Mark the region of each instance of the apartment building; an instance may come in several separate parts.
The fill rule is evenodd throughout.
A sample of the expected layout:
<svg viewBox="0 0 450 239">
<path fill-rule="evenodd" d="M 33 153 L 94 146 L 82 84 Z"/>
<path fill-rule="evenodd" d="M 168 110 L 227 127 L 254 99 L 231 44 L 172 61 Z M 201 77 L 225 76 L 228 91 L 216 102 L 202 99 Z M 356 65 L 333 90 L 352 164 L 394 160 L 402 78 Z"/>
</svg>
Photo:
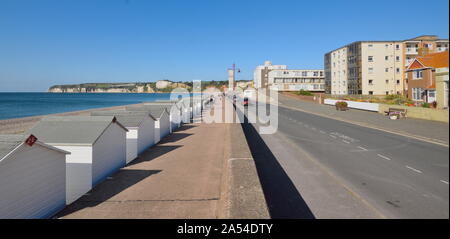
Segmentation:
<svg viewBox="0 0 450 239">
<path fill-rule="evenodd" d="M 324 69 L 325 75 L 325 91 L 329 94 L 350 94 L 348 88 L 348 68 L 347 61 L 348 57 L 347 54 L 348 50 L 347 47 L 343 47 L 325 55 L 325 71 Z"/>
<path fill-rule="evenodd" d="M 264 65 L 257 66 L 254 72 L 253 78 L 254 82 L 254 87 L 257 88 L 268 88 L 268 82 L 269 72 L 273 70 L 286 70 L 288 66 L 284 65 L 272 65 L 272 61 L 265 61 Z"/>
<path fill-rule="evenodd" d="M 403 90 L 403 84 L 402 77 L 404 69 L 403 64 L 403 51 L 402 42 L 398 41 L 358 41 L 350 44 L 325 54 L 324 62 L 325 68 L 325 85 L 326 93 L 337 95 L 357 94 L 372 95 L 378 95 L 401 94 Z"/>
<path fill-rule="evenodd" d="M 324 58 L 325 76 L 325 92 L 328 94 L 343 95 L 352 94 L 375 95 L 401 94 L 408 95 L 408 81 L 405 73 L 407 67 L 415 57 L 436 52 L 448 51 L 449 46 L 448 39 L 438 39 L 438 37 L 433 35 L 426 35 L 407 40 L 396 41 L 357 41 L 332 51 L 325 54 Z"/>
<path fill-rule="evenodd" d="M 302 90 L 314 92 L 324 92 L 325 85 L 324 70 L 289 70 L 271 70 L 268 74 L 268 86 L 271 90 L 282 91 L 297 91 Z"/>
</svg>

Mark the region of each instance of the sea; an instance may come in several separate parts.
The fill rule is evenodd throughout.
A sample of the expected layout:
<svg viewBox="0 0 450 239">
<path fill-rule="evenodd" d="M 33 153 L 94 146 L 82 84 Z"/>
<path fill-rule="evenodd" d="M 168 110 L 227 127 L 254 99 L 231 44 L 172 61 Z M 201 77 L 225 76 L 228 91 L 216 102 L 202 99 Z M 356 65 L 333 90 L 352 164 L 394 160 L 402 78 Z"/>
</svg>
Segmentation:
<svg viewBox="0 0 450 239">
<path fill-rule="evenodd" d="M 33 116 L 50 114 L 84 110 L 96 108 L 108 107 L 140 103 L 145 102 L 170 99 L 170 93 L 12 93 L 8 92 L 2 93 L 0 91 L 0 120 Z"/>
</svg>

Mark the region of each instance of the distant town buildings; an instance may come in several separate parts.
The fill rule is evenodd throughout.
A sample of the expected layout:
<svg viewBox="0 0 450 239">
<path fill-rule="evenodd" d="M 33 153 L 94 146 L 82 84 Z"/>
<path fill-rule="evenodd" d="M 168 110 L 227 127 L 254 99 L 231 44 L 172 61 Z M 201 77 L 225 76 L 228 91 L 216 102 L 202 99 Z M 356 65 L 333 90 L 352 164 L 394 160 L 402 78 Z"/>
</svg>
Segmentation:
<svg viewBox="0 0 450 239">
<path fill-rule="evenodd" d="M 284 65 L 272 65 L 271 61 L 266 61 L 265 60 L 264 65 L 257 66 L 254 72 L 253 81 L 254 79 L 254 87 L 257 88 L 268 88 L 268 82 L 269 72 L 273 70 L 286 70 L 288 66 Z"/>
<path fill-rule="evenodd" d="M 408 94 L 408 81 L 405 72 L 406 68 L 415 57 L 436 52 L 448 51 L 448 39 L 438 39 L 438 37 L 433 35 L 424 35 L 412 39 L 399 41 L 358 41 L 329 52 L 325 54 L 324 58 L 325 78 L 325 92 L 328 94 L 339 95 L 356 94 L 371 95 Z"/>
<path fill-rule="evenodd" d="M 323 92 L 325 87 L 324 82 L 324 70 L 288 70 L 286 65 L 272 65 L 271 61 L 267 61 L 261 66 L 257 66 L 254 72 L 254 82 L 255 88 L 268 88 L 272 90 L 283 91 L 296 91 L 303 90 L 308 91 Z"/>
<path fill-rule="evenodd" d="M 324 79 L 324 70 L 273 70 L 268 73 L 268 83 L 269 89 L 273 90 L 282 91 L 297 91 L 302 90 L 316 92 L 324 92 L 324 86 L 325 88 Z"/>
</svg>

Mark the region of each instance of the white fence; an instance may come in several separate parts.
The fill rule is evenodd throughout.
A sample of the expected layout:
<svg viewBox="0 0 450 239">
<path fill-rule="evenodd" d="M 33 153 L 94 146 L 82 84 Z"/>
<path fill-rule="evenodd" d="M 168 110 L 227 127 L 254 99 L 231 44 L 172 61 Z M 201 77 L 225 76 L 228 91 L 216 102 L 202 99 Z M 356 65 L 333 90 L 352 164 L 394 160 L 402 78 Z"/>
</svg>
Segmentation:
<svg viewBox="0 0 450 239">
<path fill-rule="evenodd" d="M 359 102 L 353 101 L 339 100 L 329 99 L 325 99 L 324 102 L 324 104 L 331 105 L 335 105 L 336 102 L 341 101 L 347 102 L 349 108 L 364 110 L 378 112 L 379 110 L 379 104 L 375 103 Z"/>
</svg>

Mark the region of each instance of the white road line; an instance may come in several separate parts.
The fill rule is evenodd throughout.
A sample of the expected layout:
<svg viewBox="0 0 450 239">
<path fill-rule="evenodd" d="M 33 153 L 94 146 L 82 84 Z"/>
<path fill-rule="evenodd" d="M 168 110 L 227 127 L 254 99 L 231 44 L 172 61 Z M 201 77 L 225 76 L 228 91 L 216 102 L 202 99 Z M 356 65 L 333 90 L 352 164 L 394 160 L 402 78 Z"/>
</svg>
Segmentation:
<svg viewBox="0 0 450 239">
<path fill-rule="evenodd" d="M 449 182 L 442 180 L 440 180 L 441 182 L 447 184 L 448 186 Z"/>
<path fill-rule="evenodd" d="M 378 156 L 382 158 L 387 160 L 391 160 L 391 159 L 387 157 L 380 154 L 377 154 Z"/>
<path fill-rule="evenodd" d="M 325 134 L 325 132 L 321 130 L 319 132 L 323 134 Z"/>
<path fill-rule="evenodd" d="M 365 151 L 369 151 L 368 150 L 360 146 L 357 147 L 360 149 Z"/>
<path fill-rule="evenodd" d="M 313 127 L 310 129 L 315 130 L 317 129 Z"/>
<path fill-rule="evenodd" d="M 406 164 L 406 168 L 407 168 L 413 171 L 418 173 L 422 173 L 422 171 L 418 170 L 407 165 Z"/>
<path fill-rule="evenodd" d="M 336 139 L 337 137 L 333 135 L 328 135 L 331 137 Z"/>
<path fill-rule="evenodd" d="M 345 143 L 350 144 L 350 142 L 345 140 L 341 140 Z"/>
</svg>

